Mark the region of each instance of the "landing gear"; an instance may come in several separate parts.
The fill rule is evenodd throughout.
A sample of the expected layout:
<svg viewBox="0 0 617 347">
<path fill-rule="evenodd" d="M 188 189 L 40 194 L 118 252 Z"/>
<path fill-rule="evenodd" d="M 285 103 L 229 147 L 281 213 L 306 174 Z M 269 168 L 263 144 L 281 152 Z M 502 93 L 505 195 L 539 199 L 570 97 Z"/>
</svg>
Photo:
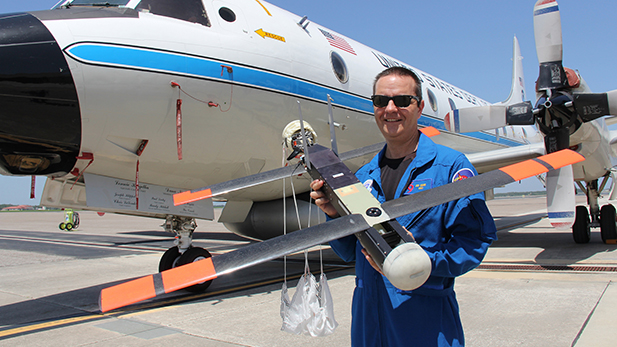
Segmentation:
<svg viewBox="0 0 617 347">
<path fill-rule="evenodd" d="M 199 260 L 211 257 L 211 254 L 205 249 L 192 246 L 192 236 L 197 225 L 194 218 L 183 217 L 168 215 L 164 226 L 166 231 L 176 233 L 175 246 L 167 250 L 163 255 L 159 263 L 159 272 L 165 271 L 175 267 L 191 263 Z M 206 281 L 186 288 L 187 291 L 194 292 L 203 292 L 208 288 L 212 281 Z"/>
<path fill-rule="evenodd" d="M 181 256 L 181 254 L 178 249 L 178 247 L 174 246 L 166 251 L 161 258 L 159 265 L 159 273 L 176 267 Z"/>
<path fill-rule="evenodd" d="M 178 262 L 178 265 L 183 265 L 211 257 L 211 254 L 205 249 L 198 247 L 192 247 L 182 254 Z M 187 291 L 194 292 L 202 292 L 206 290 L 211 284 L 212 280 L 196 284 L 190 287 L 186 288 Z"/>
<path fill-rule="evenodd" d="M 600 218 L 601 238 L 604 243 L 615 243 L 617 240 L 617 228 L 616 223 L 617 219 L 615 207 L 609 204 L 602 206 L 600 214 Z"/>
<path fill-rule="evenodd" d="M 580 189 L 586 193 L 589 212 L 585 206 L 577 206 L 575 222 L 572 228 L 574 239 L 576 243 L 588 243 L 590 239 L 590 228 L 595 227 L 599 227 L 601 232 L 602 241 L 605 243 L 617 243 L 617 215 L 615 207 L 610 204 L 605 205 L 600 208 L 599 203 L 599 192 L 603 190 L 609 177 L 607 173 L 600 187 L 598 187 L 598 181 L 594 180 L 583 185 L 582 182 L 577 182 Z"/>
<path fill-rule="evenodd" d="M 590 227 L 589 214 L 587 208 L 584 206 L 576 206 L 576 212 L 575 221 L 572 227 L 573 237 L 575 242 L 580 244 L 584 243 L 588 243 L 590 240 Z"/>
</svg>

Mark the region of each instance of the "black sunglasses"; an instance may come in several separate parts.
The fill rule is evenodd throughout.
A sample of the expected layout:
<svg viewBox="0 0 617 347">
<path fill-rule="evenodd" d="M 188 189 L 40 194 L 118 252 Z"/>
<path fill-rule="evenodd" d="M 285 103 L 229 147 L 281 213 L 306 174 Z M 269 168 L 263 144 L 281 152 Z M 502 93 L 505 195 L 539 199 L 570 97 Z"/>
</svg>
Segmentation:
<svg viewBox="0 0 617 347">
<path fill-rule="evenodd" d="M 386 96 L 382 95 L 373 95 L 371 98 L 375 107 L 380 108 L 386 107 L 388 105 L 390 100 L 393 100 L 395 105 L 400 108 L 404 108 L 410 106 L 412 100 L 416 100 L 417 104 L 420 102 L 420 98 L 416 96 L 412 95 L 399 95 L 391 97 Z"/>
</svg>

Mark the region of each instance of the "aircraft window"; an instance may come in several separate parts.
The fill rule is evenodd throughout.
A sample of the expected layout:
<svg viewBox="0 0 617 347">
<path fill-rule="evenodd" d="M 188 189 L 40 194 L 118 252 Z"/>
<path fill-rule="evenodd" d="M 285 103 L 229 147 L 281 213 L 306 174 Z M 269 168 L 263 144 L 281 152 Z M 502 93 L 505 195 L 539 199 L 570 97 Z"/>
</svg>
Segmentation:
<svg viewBox="0 0 617 347">
<path fill-rule="evenodd" d="M 185 0 L 181 1 L 167 0 L 142 0 L 136 8 L 138 10 L 147 11 L 153 14 L 174 18 L 194 23 L 198 23 L 210 27 L 210 22 L 203 6 L 202 0 Z"/>
<path fill-rule="evenodd" d="M 342 83 L 346 83 L 348 80 L 348 73 L 346 65 L 342 57 L 338 53 L 331 51 L 330 55 L 332 68 L 334 73 L 338 80 Z"/>
<path fill-rule="evenodd" d="M 219 10 L 219 14 L 225 21 L 229 22 L 233 22 L 236 20 L 236 16 L 234 12 L 230 9 L 226 7 L 221 7 Z"/>
<path fill-rule="evenodd" d="M 438 106 L 438 105 L 435 94 L 428 88 L 426 88 L 429 102 L 431 109 L 435 112 L 437 112 Z"/>
</svg>

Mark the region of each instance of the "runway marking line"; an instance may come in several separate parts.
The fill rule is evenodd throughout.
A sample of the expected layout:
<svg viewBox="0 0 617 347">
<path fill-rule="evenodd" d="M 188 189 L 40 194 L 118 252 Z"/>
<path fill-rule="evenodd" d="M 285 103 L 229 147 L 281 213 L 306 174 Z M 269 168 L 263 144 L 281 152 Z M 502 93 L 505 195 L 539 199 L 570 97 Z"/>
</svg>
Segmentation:
<svg viewBox="0 0 617 347">
<path fill-rule="evenodd" d="M 1 339 L 27 333 L 58 327 L 75 323 L 80 323 L 95 320 L 109 318 L 116 318 L 120 319 L 172 308 L 169 306 L 181 303 L 210 297 L 272 284 L 282 282 L 282 278 L 275 278 L 269 280 L 220 290 L 212 292 L 172 298 L 117 310 L 110 313 L 93 314 L 77 317 L 67 318 L 39 323 L 13 328 L 8 328 L 5 330 L 0 330 L 0 341 Z M 324 273 L 348 269 L 347 265 L 328 269 L 324 269 Z M 297 275 L 287 276 L 287 280 L 293 280 L 301 277 L 302 273 Z"/>
<path fill-rule="evenodd" d="M 97 314 L 94 315 L 90 315 L 78 317 L 69 318 L 58 320 L 51 321 L 24 326 L 17 328 L 12 328 L 5 330 L 0 330 L 0 338 L 29 332 L 37 330 L 42 330 L 44 329 L 57 327 L 63 325 L 79 322 L 83 322 L 91 320 L 105 318 L 109 315 Z"/>
</svg>

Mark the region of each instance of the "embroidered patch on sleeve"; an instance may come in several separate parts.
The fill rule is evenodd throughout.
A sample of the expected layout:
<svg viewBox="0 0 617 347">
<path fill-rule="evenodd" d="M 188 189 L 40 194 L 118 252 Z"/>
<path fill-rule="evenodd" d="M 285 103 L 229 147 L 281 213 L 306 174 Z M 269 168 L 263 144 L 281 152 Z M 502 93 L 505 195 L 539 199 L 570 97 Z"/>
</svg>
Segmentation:
<svg viewBox="0 0 617 347">
<path fill-rule="evenodd" d="M 432 179 L 430 178 L 426 178 L 428 179 L 424 179 L 416 180 L 412 181 L 403 194 L 405 197 L 405 195 L 409 195 L 414 193 L 432 188 Z"/>
<path fill-rule="evenodd" d="M 474 172 L 470 169 L 468 168 L 464 168 L 459 170 L 453 175 L 452 182 L 453 182 L 469 178 L 475 176 Z"/>
</svg>

